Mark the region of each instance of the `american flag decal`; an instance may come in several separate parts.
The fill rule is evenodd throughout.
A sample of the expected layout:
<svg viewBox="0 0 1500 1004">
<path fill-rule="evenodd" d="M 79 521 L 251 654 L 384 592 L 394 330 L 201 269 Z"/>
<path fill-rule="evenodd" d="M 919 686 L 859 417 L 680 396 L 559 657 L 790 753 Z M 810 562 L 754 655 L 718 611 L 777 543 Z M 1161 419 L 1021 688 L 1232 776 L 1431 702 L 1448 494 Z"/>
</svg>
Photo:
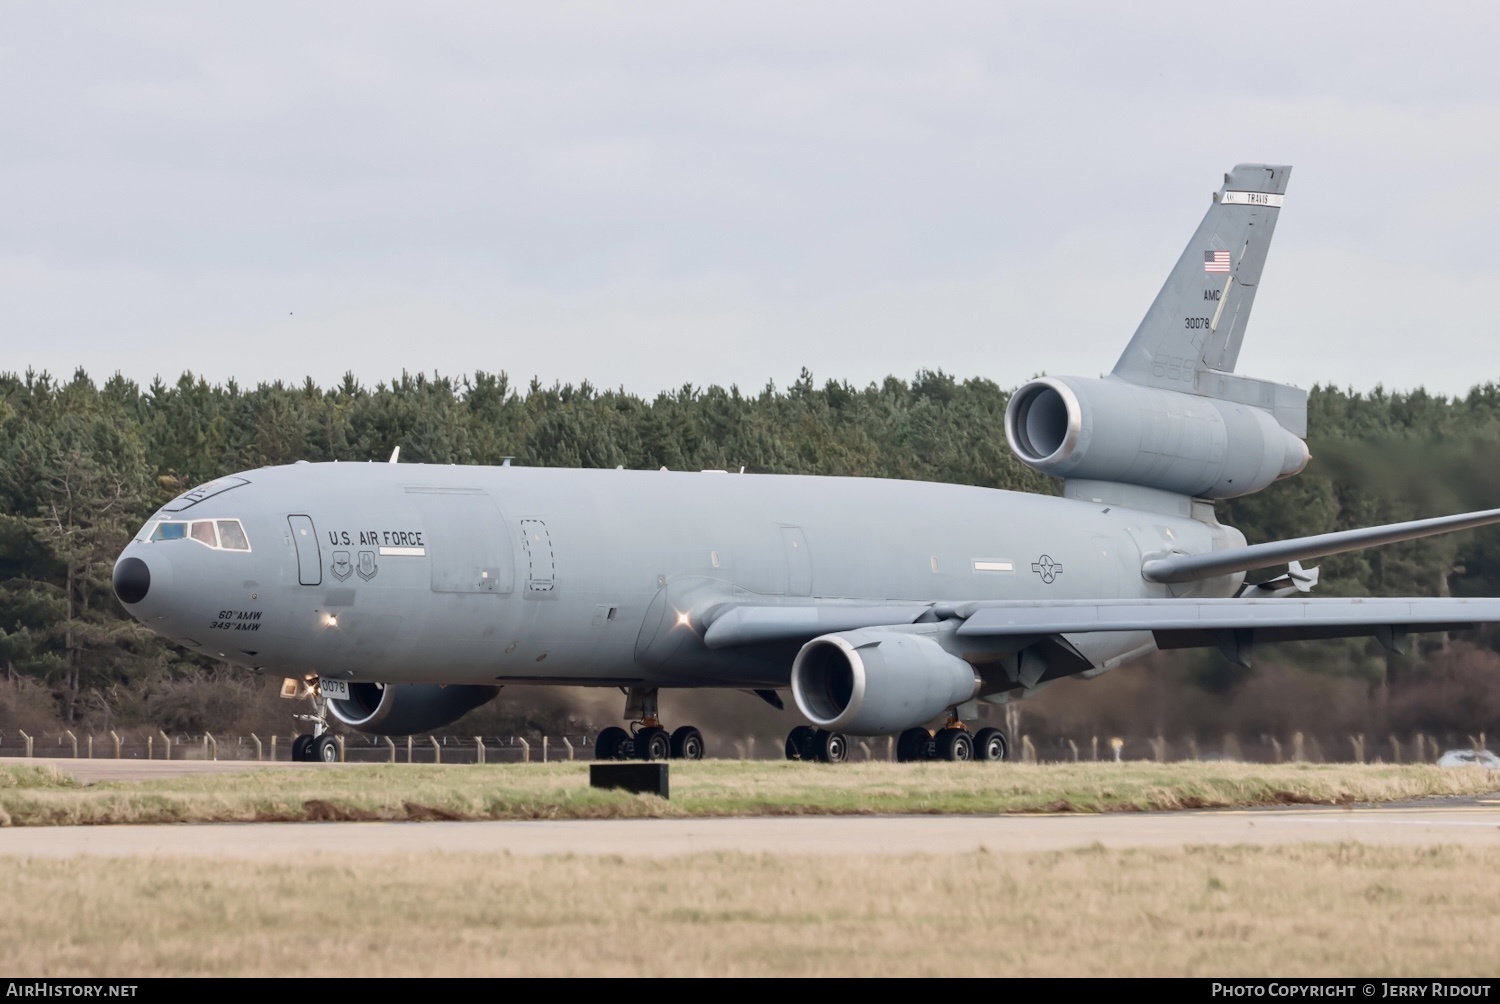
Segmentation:
<svg viewBox="0 0 1500 1004">
<path fill-rule="evenodd" d="M 1206 273 L 1229 273 L 1231 266 L 1229 250 L 1210 250 L 1204 252 L 1204 269 Z"/>
</svg>

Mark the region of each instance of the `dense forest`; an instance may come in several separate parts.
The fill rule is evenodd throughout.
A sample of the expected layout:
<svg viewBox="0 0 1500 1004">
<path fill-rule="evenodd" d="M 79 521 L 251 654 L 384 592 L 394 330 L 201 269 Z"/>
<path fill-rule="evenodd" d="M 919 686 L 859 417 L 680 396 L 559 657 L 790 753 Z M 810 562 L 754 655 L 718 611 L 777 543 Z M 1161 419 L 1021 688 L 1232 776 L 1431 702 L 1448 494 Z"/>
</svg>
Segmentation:
<svg viewBox="0 0 1500 1004">
<path fill-rule="evenodd" d="M 164 727 L 184 731 L 244 728 L 277 713 L 267 682 L 172 647 L 139 628 L 114 599 L 109 582 L 113 561 L 130 535 L 157 506 L 189 487 L 232 471 L 303 460 L 382 461 L 399 445 L 403 461 L 493 465 L 509 455 L 519 465 L 736 470 L 891 477 L 1055 493 L 1059 484 L 1020 465 L 1007 448 L 1002 421 L 1010 392 L 989 381 L 928 372 L 861 387 L 803 376 L 786 389 L 683 388 L 648 399 L 587 384 L 515 388 L 504 375 L 481 373 L 459 379 L 418 374 L 366 388 L 349 375 L 337 387 L 213 384 L 189 375 L 145 388 L 117 376 L 100 386 L 81 370 L 66 382 L 33 373 L 0 377 L 0 729 Z M 1304 719 L 1362 729 L 1495 730 L 1500 727 L 1500 662 L 1492 632 L 1460 638 L 1427 637 L 1405 657 L 1363 640 L 1285 646 L 1263 653 L 1251 671 L 1229 665 L 1212 652 L 1161 656 L 1037 705 L 1058 726 L 1126 731 L 1291 728 Z M 1257 495 L 1220 504 L 1220 516 L 1254 541 L 1500 505 L 1500 385 L 1486 383 L 1462 398 L 1315 388 L 1309 399 L 1312 463 L 1306 471 Z M 1464 533 L 1325 559 L 1319 593 L 1326 595 L 1500 595 L 1500 531 Z M 508 697 L 483 713 L 517 730 L 547 728 L 592 706 L 554 697 L 540 706 Z"/>
</svg>

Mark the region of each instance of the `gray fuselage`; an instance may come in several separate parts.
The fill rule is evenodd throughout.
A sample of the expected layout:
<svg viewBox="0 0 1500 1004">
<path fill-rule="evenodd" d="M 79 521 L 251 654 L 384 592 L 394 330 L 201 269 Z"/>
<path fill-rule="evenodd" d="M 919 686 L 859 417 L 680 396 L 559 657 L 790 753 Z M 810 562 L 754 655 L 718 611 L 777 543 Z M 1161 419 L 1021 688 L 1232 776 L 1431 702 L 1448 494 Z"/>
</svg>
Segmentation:
<svg viewBox="0 0 1500 1004">
<path fill-rule="evenodd" d="M 946 602 L 1169 597 L 1172 588 L 1149 582 L 1139 574 L 1144 555 L 1199 552 L 1243 544 L 1243 537 L 1218 523 L 1090 501 L 953 485 L 876 479 L 682 472 L 358 463 L 291 465 L 243 473 L 243 483 L 181 508 L 181 500 L 156 514 L 121 557 L 139 557 L 150 569 L 150 591 L 130 609 L 146 626 L 198 652 L 283 674 L 384 682 L 784 687 L 797 646 L 765 645 L 712 651 L 701 643 L 700 619 L 714 607 L 735 600 L 791 604 L 827 600 Z M 239 519 L 251 550 L 214 550 L 193 539 L 148 540 L 159 520 Z M 1150 633 L 1080 637 L 1079 648 L 1099 669 L 1150 649 Z M 1229 595 L 1238 580 L 1193 585 L 1194 595 Z"/>
</svg>

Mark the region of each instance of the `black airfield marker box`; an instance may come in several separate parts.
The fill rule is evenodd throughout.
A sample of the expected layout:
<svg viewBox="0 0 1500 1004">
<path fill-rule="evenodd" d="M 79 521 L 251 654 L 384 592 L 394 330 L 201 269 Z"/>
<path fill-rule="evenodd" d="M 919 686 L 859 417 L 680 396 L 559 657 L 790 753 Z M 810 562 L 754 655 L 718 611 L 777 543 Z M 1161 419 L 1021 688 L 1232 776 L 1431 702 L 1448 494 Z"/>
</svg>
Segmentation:
<svg viewBox="0 0 1500 1004">
<path fill-rule="evenodd" d="M 593 788 L 620 789 L 635 793 L 646 793 L 658 795 L 669 800 L 669 769 L 666 763 L 643 762 L 639 763 L 595 763 L 590 765 L 590 783 Z"/>
</svg>

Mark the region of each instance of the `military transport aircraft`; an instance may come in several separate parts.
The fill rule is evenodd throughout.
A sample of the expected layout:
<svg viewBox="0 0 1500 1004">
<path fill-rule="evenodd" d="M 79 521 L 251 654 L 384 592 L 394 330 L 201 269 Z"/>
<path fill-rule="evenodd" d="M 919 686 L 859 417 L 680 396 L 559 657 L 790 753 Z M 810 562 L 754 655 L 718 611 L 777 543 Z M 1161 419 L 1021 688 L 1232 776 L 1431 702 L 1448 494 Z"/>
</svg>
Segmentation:
<svg viewBox="0 0 1500 1004">
<path fill-rule="evenodd" d="M 437 729 L 494 697 L 502 685 L 555 684 L 621 688 L 630 731 L 611 726 L 597 736 L 597 758 L 702 758 L 705 738 L 690 724 L 668 731 L 657 714 L 660 688 L 727 688 L 753 692 L 780 709 L 786 688 L 807 720 L 786 737 L 787 757 L 837 762 L 847 757 L 848 737 L 899 733 L 898 759 L 1003 760 L 1007 738 L 995 728 L 968 729 L 980 701 L 1009 702 L 1063 676 L 1095 676 L 1158 648 L 1213 647 L 1247 665 L 1255 643 L 1365 635 L 1399 650 L 1408 632 L 1450 630 L 1500 621 L 1500 598 L 1306 598 L 1318 575 L 1301 560 L 1500 521 L 1499 509 L 1252 545 L 1215 517 L 1215 501 L 1257 491 L 1307 465 L 1305 391 L 1233 373 L 1291 170 L 1283 165 L 1234 167 L 1111 374 L 1102 378 L 1041 377 L 1012 396 L 1005 419 L 1009 447 L 1030 467 L 1064 479 L 1062 498 L 965 486 L 859 478 L 689 472 L 444 466 L 391 463 L 300 463 L 224 476 L 164 504 L 123 551 L 112 578 L 119 600 L 148 628 L 198 653 L 289 677 L 287 687 L 313 699 L 312 730 L 296 742 L 297 759 L 337 759 L 326 715 L 361 732 L 398 735 Z M 1278 566 L 1285 574 L 1247 586 L 1245 572 Z"/>
</svg>

